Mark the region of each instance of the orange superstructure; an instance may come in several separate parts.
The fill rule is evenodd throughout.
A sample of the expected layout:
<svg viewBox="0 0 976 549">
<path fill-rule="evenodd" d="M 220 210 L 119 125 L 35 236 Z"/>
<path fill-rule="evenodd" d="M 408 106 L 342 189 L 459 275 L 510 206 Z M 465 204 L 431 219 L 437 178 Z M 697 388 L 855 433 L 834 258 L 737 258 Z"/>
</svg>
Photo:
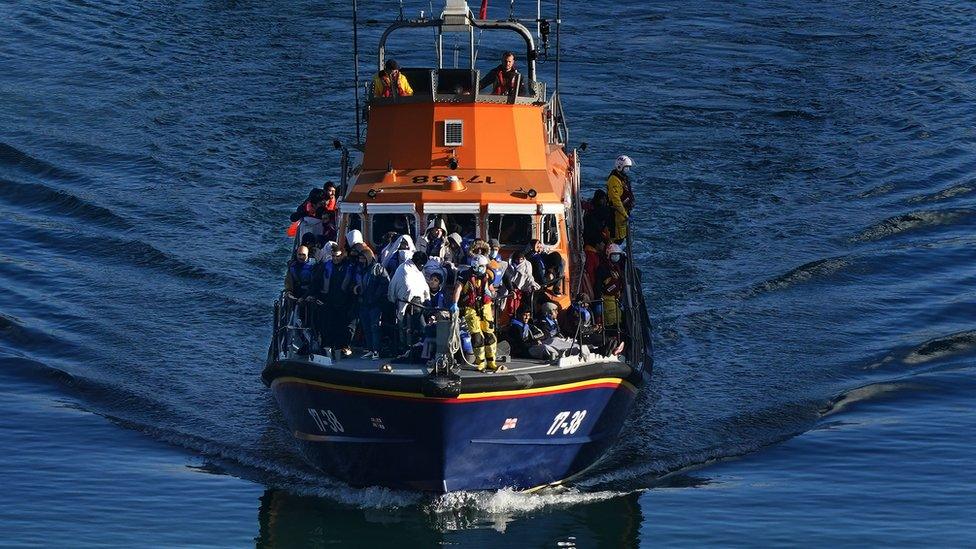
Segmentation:
<svg viewBox="0 0 976 549">
<path fill-rule="evenodd" d="M 353 228 L 362 230 L 366 242 L 376 247 L 389 229 L 421 236 L 434 217 L 467 216 L 460 224 L 466 231 L 464 238 L 500 239 L 504 256 L 529 244 L 530 239 L 540 239 L 549 251 L 557 251 L 564 259 L 567 276 L 577 272 L 576 260 L 574 198 L 579 179 L 575 154 L 566 152 L 565 130 L 557 94 L 547 98 L 544 84 L 534 81 L 534 62 L 530 61 L 526 81 L 507 96 L 483 94 L 478 88 L 480 72 L 475 69 L 416 68 L 402 70 L 415 93 L 407 97 L 372 97 L 368 104 L 368 122 L 362 160 L 343 197 L 340 235 Z M 528 31 L 516 22 L 491 23 L 522 34 L 530 51 L 534 51 Z M 571 275 L 565 277 L 559 302 L 568 306 Z M 431 21 L 417 21 L 400 23 L 399 27 L 434 26 Z M 469 18 L 463 22 L 472 28 L 480 24 Z M 384 49 L 381 42 L 380 67 Z"/>
</svg>

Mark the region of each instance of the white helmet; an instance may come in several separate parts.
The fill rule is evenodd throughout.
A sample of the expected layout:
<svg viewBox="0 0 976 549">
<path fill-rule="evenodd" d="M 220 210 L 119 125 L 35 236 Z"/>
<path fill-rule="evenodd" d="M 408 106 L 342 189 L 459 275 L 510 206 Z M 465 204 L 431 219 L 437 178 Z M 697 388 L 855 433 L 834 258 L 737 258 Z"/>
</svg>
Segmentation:
<svg viewBox="0 0 976 549">
<path fill-rule="evenodd" d="M 489 260 L 486 256 L 478 254 L 470 260 L 470 264 L 472 268 L 476 273 L 480 274 L 484 274 L 487 270 L 489 264 Z"/>
<path fill-rule="evenodd" d="M 471 266 L 475 267 L 479 266 L 483 266 L 487 267 L 489 265 L 489 261 L 487 257 L 481 254 L 476 254 L 469 261 Z"/>
<path fill-rule="evenodd" d="M 612 243 L 607 246 L 606 250 L 606 254 L 609 255 L 616 253 L 617 254 L 623 254 L 622 248 L 618 244 Z"/>
<path fill-rule="evenodd" d="M 630 157 L 626 155 L 621 155 L 616 158 L 615 164 L 615 169 L 622 172 L 626 168 L 634 167 L 634 163 Z"/>
</svg>

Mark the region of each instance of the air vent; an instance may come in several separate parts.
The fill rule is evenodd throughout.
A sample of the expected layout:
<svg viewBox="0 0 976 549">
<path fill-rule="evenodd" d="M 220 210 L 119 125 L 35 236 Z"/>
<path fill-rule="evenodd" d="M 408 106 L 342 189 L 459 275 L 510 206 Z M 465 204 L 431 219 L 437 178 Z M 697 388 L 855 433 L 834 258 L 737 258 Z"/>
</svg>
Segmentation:
<svg viewBox="0 0 976 549">
<path fill-rule="evenodd" d="M 444 125 L 444 146 L 461 146 L 463 143 L 463 120 L 445 120 Z"/>
</svg>

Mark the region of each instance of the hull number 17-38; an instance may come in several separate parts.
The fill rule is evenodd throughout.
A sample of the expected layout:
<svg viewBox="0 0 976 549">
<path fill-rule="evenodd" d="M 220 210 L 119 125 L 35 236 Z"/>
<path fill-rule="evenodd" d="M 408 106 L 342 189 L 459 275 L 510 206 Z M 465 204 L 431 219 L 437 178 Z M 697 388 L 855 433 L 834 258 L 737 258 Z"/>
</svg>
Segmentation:
<svg viewBox="0 0 976 549">
<path fill-rule="evenodd" d="M 552 436 L 560 433 L 564 435 L 574 434 L 579 428 L 586 415 L 586 410 L 572 412 L 568 411 L 559 412 L 555 417 L 549 429 L 546 434 Z"/>
</svg>

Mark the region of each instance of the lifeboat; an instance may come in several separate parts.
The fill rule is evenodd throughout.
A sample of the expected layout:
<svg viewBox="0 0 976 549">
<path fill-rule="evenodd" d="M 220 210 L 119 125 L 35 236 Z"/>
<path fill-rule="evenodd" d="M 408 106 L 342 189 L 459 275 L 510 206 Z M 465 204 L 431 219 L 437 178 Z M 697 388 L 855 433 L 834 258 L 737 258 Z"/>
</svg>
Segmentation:
<svg viewBox="0 0 976 549">
<path fill-rule="evenodd" d="M 637 267 L 627 260 L 619 300 L 623 320 L 613 345 L 605 345 L 607 334 L 568 334 L 558 355 L 542 359 L 512 357 L 505 342 L 497 347 L 498 371 L 480 371 L 472 366 L 463 346 L 465 323 L 454 311 L 441 310 L 429 332 L 435 334 L 428 359 L 408 354 L 374 360 L 323 346 L 314 326 L 302 324 L 295 300 L 285 294 L 276 302 L 272 341 L 262 379 L 270 388 L 291 433 L 310 462 L 329 475 L 355 486 L 378 486 L 434 492 L 509 488 L 527 490 L 571 480 L 598 460 L 614 443 L 639 391 L 649 377 L 652 364 L 650 327 Z M 536 72 L 537 49 L 534 33 L 517 20 L 494 21 L 475 17 L 464 1 L 448 0 L 440 18 L 397 19 L 381 35 L 376 66 L 384 69 L 387 38 L 403 29 L 433 29 L 438 67 L 400 68 L 412 88 L 412 95 L 366 89 L 366 109 L 357 109 L 367 123 L 360 161 L 354 163 L 343 145 L 343 180 L 339 186 L 338 245 L 347 248 L 346 235 L 355 230 L 378 255 L 391 231 L 417 238 L 440 222 L 465 238 L 498 239 L 502 263 L 534 239 L 563 262 L 564 272 L 543 297 L 557 307 L 562 320 L 584 284 L 583 219 L 580 192 L 580 152 L 568 145 L 568 130 L 557 90 L 550 94 Z M 476 67 L 474 33 L 486 36 L 505 33 L 519 37 L 526 47 L 516 55 L 526 67 L 506 94 L 481 88 L 483 74 Z M 442 37 L 454 33 L 471 40 L 468 68 L 444 68 Z M 500 342 L 509 317 L 499 309 L 494 328 Z"/>
</svg>

